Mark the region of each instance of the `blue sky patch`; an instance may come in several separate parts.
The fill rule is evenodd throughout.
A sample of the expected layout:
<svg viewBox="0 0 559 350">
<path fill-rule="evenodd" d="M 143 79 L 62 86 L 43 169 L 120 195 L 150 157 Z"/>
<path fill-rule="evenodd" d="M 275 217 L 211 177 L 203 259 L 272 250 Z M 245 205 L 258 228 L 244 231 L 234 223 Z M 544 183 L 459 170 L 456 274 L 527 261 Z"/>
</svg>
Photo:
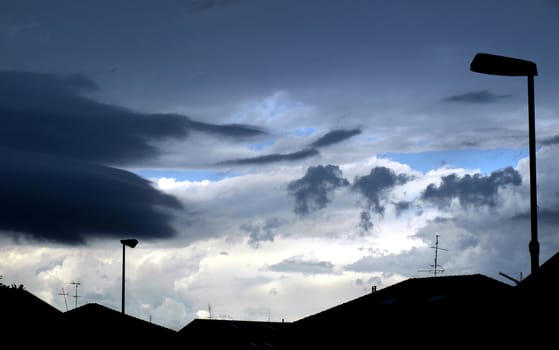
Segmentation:
<svg viewBox="0 0 559 350">
<path fill-rule="evenodd" d="M 225 178 L 234 177 L 240 175 L 232 172 L 218 172 L 202 170 L 140 170 L 134 172 L 141 177 L 148 179 L 153 178 L 173 178 L 179 181 L 200 181 L 204 180 L 217 181 L 221 180 Z"/>
<path fill-rule="evenodd" d="M 519 160 L 528 156 L 528 148 L 517 148 L 513 149 L 471 149 L 457 150 L 435 151 L 412 153 L 388 153 L 380 154 L 379 157 L 386 158 L 408 165 L 414 169 L 424 173 L 444 166 L 454 168 L 480 169 L 481 173 L 488 174 L 496 170 L 504 168 L 508 166 L 516 167 Z"/>
<path fill-rule="evenodd" d="M 248 148 L 255 151 L 262 151 L 268 148 L 274 144 L 276 142 L 272 140 L 267 140 L 269 141 L 265 141 L 257 143 L 253 143 L 248 145 Z"/>
<path fill-rule="evenodd" d="M 303 137 L 309 136 L 316 132 L 317 128 L 311 127 L 305 127 L 303 128 L 298 128 L 293 131 L 294 136 Z"/>
</svg>

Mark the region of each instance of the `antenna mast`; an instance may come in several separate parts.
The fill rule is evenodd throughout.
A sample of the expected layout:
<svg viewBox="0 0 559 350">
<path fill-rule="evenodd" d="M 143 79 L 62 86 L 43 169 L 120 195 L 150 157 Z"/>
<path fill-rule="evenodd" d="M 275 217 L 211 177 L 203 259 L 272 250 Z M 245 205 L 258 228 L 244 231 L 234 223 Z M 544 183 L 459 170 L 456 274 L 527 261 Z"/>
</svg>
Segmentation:
<svg viewBox="0 0 559 350">
<path fill-rule="evenodd" d="M 69 295 L 67 292 L 66 293 L 63 287 L 62 288 L 62 293 L 58 293 L 58 295 L 63 295 L 65 303 L 66 311 L 68 311 L 68 307 L 67 300 L 66 296 Z"/>
<path fill-rule="evenodd" d="M 438 264 L 438 252 L 439 250 L 448 251 L 447 249 L 441 248 L 439 246 L 439 236 L 437 233 L 436 237 L 435 246 L 429 247 L 435 250 L 435 254 L 434 263 L 433 265 L 429 265 L 433 268 L 432 269 L 424 270 L 419 270 L 419 272 L 426 272 L 433 273 L 434 277 L 437 277 L 437 273 L 441 271 L 441 273 L 445 271 L 442 266 Z"/>
<path fill-rule="evenodd" d="M 73 296 L 75 299 L 75 308 L 77 308 L 78 298 L 79 297 L 81 297 L 78 294 L 78 287 L 80 284 L 80 282 L 76 282 L 72 281 L 73 282 L 69 283 L 75 285 L 75 295 Z"/>
</svg>

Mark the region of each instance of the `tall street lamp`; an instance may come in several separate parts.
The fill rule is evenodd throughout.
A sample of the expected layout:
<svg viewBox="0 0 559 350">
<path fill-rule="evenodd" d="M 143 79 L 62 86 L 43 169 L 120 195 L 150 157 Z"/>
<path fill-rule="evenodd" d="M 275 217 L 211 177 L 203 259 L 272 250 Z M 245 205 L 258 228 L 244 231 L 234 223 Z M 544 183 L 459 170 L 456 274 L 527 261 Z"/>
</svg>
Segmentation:
<svg viewBox="0 0 559 350">
<path fill-rule="evenodd" d="M 124 315 L 125 311 L 125 246 L 127 246 L 131 248 L 133 248 L 138 244 L 138 240 L 136 239 L 124 239 L 120 241 L 122 244 L 122 312 Z"/>
<path fill-rule="evenodd" d="M 537 200 L 536 167 L 535 126 L 534 80 L 534 76 L 538 75 L 536 63 L 530 61 L 514 58 L 484 53 L 477 53 L 471 63 L 470 70 L 475 72 L 494 75 L 507 76 L 526 76 L 528 83 L 528 103 L 529 125 L 529 150 L 530 172 L 530 197 L 531 219 L 531 240 L 529 243 L 529 249 L 531 261 L 531 273 L 533 273 L 539 268 L 539 251 L 537 213 Z"/>
</svg>

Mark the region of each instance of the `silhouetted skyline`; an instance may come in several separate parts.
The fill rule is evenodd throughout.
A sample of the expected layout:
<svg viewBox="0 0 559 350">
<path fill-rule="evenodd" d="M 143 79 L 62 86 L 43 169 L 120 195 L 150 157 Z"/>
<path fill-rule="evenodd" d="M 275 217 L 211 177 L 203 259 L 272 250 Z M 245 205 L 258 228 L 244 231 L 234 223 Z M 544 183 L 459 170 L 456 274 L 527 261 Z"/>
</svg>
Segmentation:
<svg viewBox="0 0 559 350">
<path fill-rule="evenodd" d="M 478 51 L 526 59 L 537 63 L 539 75 L 535 79 L 541 262 L 558 251 L 559 193 L 557 182 L 559 59 L 559 4 L 555 1 L 454 2 L 273 0 L 205 1 L 98 1 L 87 4 L 55 0 L 51 1 L 8 1 L 0 13 L 0 197 L 0 273 L 5 284 L 19 284 L 64 311 L 61 288 L 72 281 L 81 281 L 79 303 L 95 302 L 118 310 L 120 304 L 121 238 L 137 238 L 143 243 L 126 254 L 126 313 L 177 330 L 211 304 L 216 317 L 253 320 L 292 321 L 368 292 L 372 285 L 384 287 L 421 274 L 416 271 L 432 263 L 431 246 L 437 233 L 448 252 L 439 261 L 449 275 L 483 273 L 500 281 L 499 271 L 515 277 L 529 272 L 528 242 L 530 238 L 527 100 L 525 80 L 472 74 L 468 64 Z"/>
</svg>

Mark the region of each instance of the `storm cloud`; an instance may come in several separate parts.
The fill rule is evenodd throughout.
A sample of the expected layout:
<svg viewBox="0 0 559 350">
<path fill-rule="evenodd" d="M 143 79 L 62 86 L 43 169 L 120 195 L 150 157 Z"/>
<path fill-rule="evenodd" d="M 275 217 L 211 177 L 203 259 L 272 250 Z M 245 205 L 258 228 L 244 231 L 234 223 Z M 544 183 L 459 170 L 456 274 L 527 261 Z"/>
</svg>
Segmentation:
<svg viewBox="0 0 559 350">
<path fill-rule="evenodd" d="M 315 167 L 309 167 L 305 175 L 301 178 L 290 182 L 287 188 L 289 194 L 295 197 L 295 206 L 294 211 L 297 215 L 304 216 L 317 210 L 325 208 L 331 200 L 331 196 L 334 190 L 341 187 L 349 185 L 348 179 L 343 178 L 342 172 L 338 166 L 330 165 L 324 166 L 320 165 Z"/>
<path fill-rule="evenodd" d="M 396 211 L 396 214 L 399 215 L 410 208 L 412 206 L 412 202 L 408 201 L 400 201 L 395 203 L 394 203 Z"/>
<path fill-rule="evenodd" d="M 354 129 L 348 130 L 341 129 L 337 130 L 333 130 L 327 133 L 316 140 L 310 146 L 314 148 L 318 148 L 328 146 L 337 143 L 341 142 L 361 133 L 361 129 Z"/>
<path fill-rule="evenodd" d="M 174 210 L 182 209 L 180 202 L 173 197 L 160 192 L 148 182 L 132 173 L 111 167 L 141 164 L 143 161 L 156 159 L 163 152 L 156 146 L 157 142 L 184 139 L 194 132 L 222 138 L 227 137 L 238 140 L 266 133 L 259 128 L 238 124 L 217 125 L 193 120 L 180 114 L 141 113 L 115 105 L 98 102 L 91 97 L 101 90 L 92 80 L 82 75 L 64 76 L 16 71 L 0 71 L 0 145 L 2 161 L 0 175 L 3 216 L 0 229 L 16 238 L 25 235 L 32 240 L 67 243 L 85 243 L 92 237 L 120 237 L 131 234 L 142 239 L 174 237 L 175 231 L 171 224 Z"/>
<path fill-rule="evenodd" d="M 501 170 L 494 171 L 488 176 L 483 176 L 479 174 L 459 176 L 455 174 L 442 177 L 442 181 L 440 185 L 430 184 L 421 195 L 421 199 L 435 204 L 440 208 L 448 207 L 453 199 L 457 198 L 462 207 L 486 205 L 492 207 L 497 205 L 497 196 L 499 188 L 509 185 L 515 186 L 519 186 L 522 180 L 520 174 L 510 166 Z"/>
<path fill-rule="evenodd" d="M 0 152 L 0 194 L 2 198 L 0 206 L 0 233 L 17 237 L 23 235 L 31 240 L 71 244 L 84 244 L 91 238 L 108 237 L 121 238 L 132 234 L 139 239 L 156 239 L 173 237 L 176 230 L 170 225 L 173 210 L 183 209 L 181 203 L 173 197 L 162 193 L 153 188 L 149 182 L 127 171 L 77 160 L 42 154 L 4 150 Z"/>
<path fill-rule="evenodd" d="M 559 135 L 555 135 L 553 136 L 539 141 L 540 144 L 546 146 L 559 144 Z"/>
<path fill-rule="evenodd" d="M 304 149 L 296 152 L 283 154 L 273 154 L 254 157 L 244 158 L 237 159 L 224 161 L 217 164 L 224 165 L 241 165 L 264 164 L 273 163 L 277 162 L 286 161 L 296 161 L 315 156 L 320 153 L 315 149 Z"/>
<path fill-rule="evenodd" d="M 362 210 L 360 214 L 360 218 L 359 227 L 363 230 L 361 231 L 366 232 L 368 231 L 373 227 L 373 223 L 372 221 L 370 212 L 367 210 Z"/>
<path fill-rule="evenodd" d="M 392 187 L 406 183 L 410 178 L 404 174 L 397 175 L 393 170 L 382 166 L 373 168 L 368 175 L 357 177 L 354 182 L 352 187 L 366 198 L 369 209 L 379 214 L 383 214 L 385 209 L 381 202 L 384 192 Z"/>
<path fill-rule="evenodd" d="M 500 101 L 507 98 L 511 98 L 511 95 L 497 95 L 488 90 L 481 90 L 479 91 L 474 91 L 462 94 L 450 96 L 444 99 L 445 102 L 452 102 L 475 103 L 491 103 Z"/>
<path fill-rule="evenodd" d="M 274 242 L 275 233 L 276 229 L 281 225 L 281 221 L 277 218 L 271 218 L 262 223 L 250 223 L 241 225 L 240 228 L 243 231 L 249 234 L 248 244 L 256 249 L 260 247 L 261 243 L 266 241 L 270 242 Z"/>
<path fill-rule="evenodd" d="M 297 161 L 316 156 L 320 154 L 318 148 L 329 146 L 343 141 L 361 133 L 360 129 L 345 130 L 341 129 L 337 130 L 332 130 L 311 143 L 309 147 L 295 152 L 281 154 L 279 153 L 239 159 L 228 160 L 217 163 L 220 165 L 244 165 L 265 164 L 281 162 L 290 162 Z M 243 126 L 245 129 L 247 126 Z"/>
<path fill-rule="evenodd" d="M 236 139 L 264 134 L 264 130 L 251 126 L 236 124 L 217 125 L 196 121 L 182 115 L 174 114 L 153 114 L 137 112 L 114 105 L 102 103 L 85 96 L 99 91 L 99 87 L 92 81 L 82 75 L 65 76 L 13 71 L 2 71 L 0 75 L 0 114 L 2 121 L 0 132 L 0 147 L 22 151 L 44 153 L 69 157 L 110 165 L 126 165 L 156 157 L 161 153 L 153 142 L 168 140 L 183 140 L 193 131 L 221 137 L 230 137 Z"/>
</svg>

